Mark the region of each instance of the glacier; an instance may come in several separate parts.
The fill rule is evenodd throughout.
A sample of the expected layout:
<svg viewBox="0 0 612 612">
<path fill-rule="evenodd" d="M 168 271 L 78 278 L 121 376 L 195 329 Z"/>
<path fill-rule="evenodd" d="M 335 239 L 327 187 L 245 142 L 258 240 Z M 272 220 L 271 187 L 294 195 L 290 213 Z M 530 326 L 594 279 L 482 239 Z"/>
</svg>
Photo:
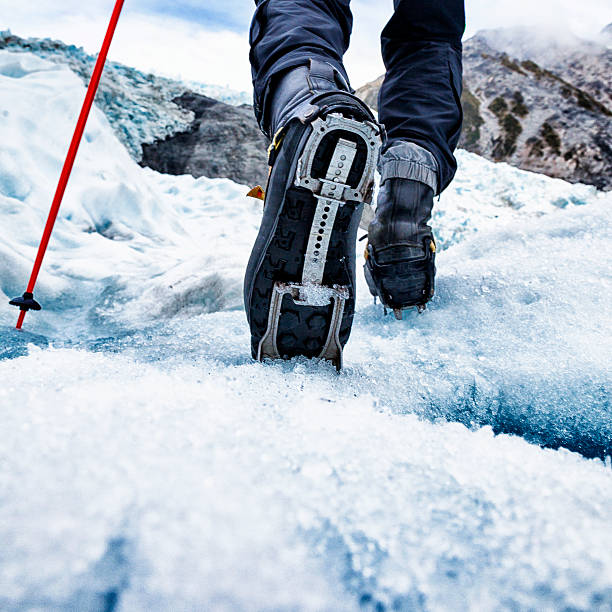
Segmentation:
<svg viewBox="0 0 612 612">
<path fill-rule="evenodd" d="M 261 214 L 260 204 L 245 197 L 247 189 L 228 180 L 166 176 L 138 166 L 118 139 L 103 112 L 94 107 L 37 288 L 44 312 L 27 314 L 24 333 L 13 330 L 17 310 L 0 307 L 0 609 L 9 611 L 290 610 L 612 610 L 612 467 L 610 229 L 611 194 L 522 171 L 460 151 L 458 177 L 436 205 L 434 225 L 440 245 L 437 296 L 423 316 L 411 313 L 398 323 L 375 306 L 360 275 L 355 323 L 342 374 L 315 360 L 260 364 L 252 361 L 242 299 L 242 277 Z M 23 292 L 84 91 L 82 80 L 67 68 L 30 54 L 0 51 L 0 302 Z"/>
<path fill-rule="evenodd" d="M 178 105 L 175 100 L 188 90 L 235 106 L 252 103 L 252 96 L 244 92 L 238 92 L 225 87 L 200 83 L 192 81 L 182 82 L 158 75 L 143 72 L 113 61 L 107 61 L 96 97 L 96 103 L 104 112 L 119 139 L 137 162 L 142 160 L 142 144 L 154 142 L 188 129 L 194 120 L 193 112 Z M 84 84 L 88 85 L 97 57 L 88 54 L 81 48 L 55 40 L 31 38 L 23 39 L 7 31 L 0 31 L 0 50 L 7 50 L 14 53 L 27 53 L 68 68 L 80 77 Z"/>
</svg>

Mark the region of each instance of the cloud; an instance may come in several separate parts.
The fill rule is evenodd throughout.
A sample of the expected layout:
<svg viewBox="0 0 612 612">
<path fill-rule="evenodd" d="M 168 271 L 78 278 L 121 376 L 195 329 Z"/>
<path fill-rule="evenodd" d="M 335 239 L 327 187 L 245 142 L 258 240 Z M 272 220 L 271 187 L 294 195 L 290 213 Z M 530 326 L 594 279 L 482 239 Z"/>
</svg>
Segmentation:
<svg viewBox="0 0 612 612">
<path fill-rule="evenodd" d="M 248 40 L 244 34 L 226 30 L 209 30 L 198 25 L 189 23 L 176 18 L 153 16 L 126 15 L 121 34 L 116 41 L 115 52 L 122 62 L 139 67 L 144 70 L 177 78 L 227 86 L 239 90 L 249 90 L 251 86 L 251 76 L 248 55 L 249 51 Z M 138 32 L 138 37 L 132 37 L 128 32 Z"/>
<path fill-rule="evenodd" d="M 131 0 L 124 5 L 123 14 L 137 14 L 170 16 L 205 26 L 210 29 L 227 29 L 237 31 L 243 31 L 248 28 L 254 4 L 251 0 L 175 0 L 171 2 L 164 0 Z M 14 0 L 0 0 L 0 26 L 5 22 L 9 24 L 15 19 L 26 15 L 35 20 L 70 17 L 99 18 L 110 15 L 115 0 L 90 0 L 86 2 L 79 0 L 63 0 L 59 2 L 47 0 L 31 0 L 19 3 Z"/>
<path fill-rule="evenodd" d="M 246 34 L 216 27 L 209 30 L 196 22 L 181 18 L 127 10 L 122 14 L 110 53 L 110 58 L 145 71 L 172 77 L 228 86 L 235 89 L 247 91 L 252 87 L 248 60 L 248 40 Z M 34 11 L 22 5 L 12 11 L 11 17 L 5 25 L 0 22 L 0 28 L 9 28 L 19 36 L 50 37 L 62 40 L 67 43 L 82 46 L 90 53 L 98 53 L 110 15 L 108 2 L 91 2 L 82 10 L 69 11 L 70 4 L 77 4 L 72 0 L 65 0 L 59 12 L 53 10 L 47 2 L 40 2 L 41 6 Z M 0 14 L 5 15 L 3 8 L 8 2 L 0 0 Z"/>
<path fill-rule="evenodd" d="M 208 29 L 222 29 L 243 32 L 248 28 L 254 7 L 252 0 L 178 0 L 171 2 L 164 0 L 134 0 L 131 5 L 136 12 L 171 16 L 204 26 Z"/>
<path fill-rule="evenodd" d="M 478 29 L 512 26 L 543 26 L 547 28 L 560 28 L 570 30 L 576 35 L 588 38 L 594 38 L 606 24 L 612 21 L 612 2 L 608 0 L 553 0 L 498 0 L 494 3 L 489 0 L 466 0 L 466 10 L 468 25 L 468 35 L 473 35 Z"/>
</svg>

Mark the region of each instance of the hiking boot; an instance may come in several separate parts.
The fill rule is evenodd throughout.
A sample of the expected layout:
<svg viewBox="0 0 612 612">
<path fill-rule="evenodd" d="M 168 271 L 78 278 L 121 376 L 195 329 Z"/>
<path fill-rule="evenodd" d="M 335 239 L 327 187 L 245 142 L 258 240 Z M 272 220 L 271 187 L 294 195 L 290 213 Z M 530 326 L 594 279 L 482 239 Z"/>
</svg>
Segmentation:
<svg viewBox="0 0 612 612">
<path fill-rule="evenodd" d="M 293 69 L 278 79 L 270 93 L 270 108 L 266 109 L 267 124 L 264 129 L 275 134 L 269 157 L 270 173 L 265 196 L 263 219 L 247 268 L 244 287 L 245 308 L 251 331 L 253 358 L 289 359 L 299 355 L 332 361 L 339 370 L 342 365 L 342 350 L 350 335 L 355 305 L 355 255 L 356 235 L 364 204 L 371 201 L 381 130 L 367 106 L 349 92 L 349 87 L 330 64 L 312 59 L 310 65 Z"/>
<path fill-rule="evenodd" d="M 380 299 L 384 306 L 394 311 L 396 318 L 401 319 L 403 310 L 412 307 L 424 310 L 426 303 L 434 296 L 435 256 L 436 247 L 429 224 L 433 204 L 433 189 L 423 182 L 401 178 L 390 178 L 381 186 L 374 220 L 370 223 L 368 231 L 368 244 L 366 250 L 365 276 L 372 295 Z"/>
</svg>

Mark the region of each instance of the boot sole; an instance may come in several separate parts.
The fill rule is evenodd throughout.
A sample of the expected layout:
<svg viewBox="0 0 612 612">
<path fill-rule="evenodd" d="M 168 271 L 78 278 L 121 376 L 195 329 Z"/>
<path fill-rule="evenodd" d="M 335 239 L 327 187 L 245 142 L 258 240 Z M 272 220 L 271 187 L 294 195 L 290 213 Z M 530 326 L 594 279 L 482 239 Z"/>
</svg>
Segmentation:
<svg viewBox="0 0 612 612">
<path fill-rule="evenodd" d="M 296 122 L 289 128 L 283 143 L 285 158 L 272 172 L 267 192 L 274 198 L 276 184 L 282 184 L 282 189 L 262 225 L 249 265 L 255 268 L 251 283 L 245 289 L 248 316 L 252 335 L 252 354 L 255 359 L 290 359 L 296 356 L 325 359 L 334 363 L 339 370 L 342 366 L 342 350 L 350 335 L 355 307 L 355 253 L 356 235 L 364 203 L 371 199 L 375 165 L 380 139 L 378 127 L 374 124 L 346 118 L 339 114 L 331 114 L 306 126 Z"/>
</svg>

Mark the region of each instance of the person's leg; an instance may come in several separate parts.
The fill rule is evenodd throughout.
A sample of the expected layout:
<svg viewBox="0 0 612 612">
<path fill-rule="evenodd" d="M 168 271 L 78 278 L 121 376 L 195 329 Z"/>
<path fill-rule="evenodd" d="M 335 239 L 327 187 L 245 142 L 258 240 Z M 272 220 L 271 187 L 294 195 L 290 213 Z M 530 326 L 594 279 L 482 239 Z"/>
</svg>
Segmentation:
<svg viewBox="0 0 612 612">
<path fill-rule="evenodd" d="M 413 306 L 423 307 L 433 297 L 435 268 L 435 243 L 428 223 L 431 216 L 434 195 L 445 189 L 452 180 L 457 166 L 453 153 L 461 132 L 462 114 L 460 99 L 462 86 L 461 39 L 465 27 L 464 0 L 395 0 L 395 13 L 382 33 L 382 50 L 387 71 L 379 99 L 379 117 L 387 131 L 388 139 L 381 154 L 379 164 L 381 183 L 375 220 L 370 224 L 365 272 L 371 292 L 400 317 L 402 309 Z"/>
<path fill-rule="evenodd" d="M 380 129 L 368 107 L 351 93 L 342 59 L 348 45 L 351 26 L 349 0 L 264 0 L 259 2 L 251 33 L 251 57 L 255 94 L 255 111 L 263 131 L 274 140 L 270 152 L 270 171 L 261 226 L 246 270 L 244 287 L 245 307 L 251 331 L 252 353 L 256 359 L 290 358 L 298 355 L 329 360 L 341 367 L 342 350 L 350 335 L 355 305 L 356 235 L 365 201 L 370 203 L 380 142 Z"/>
<path fill-rule="evenodd" d="M 395 0 L 395 13 L 382 33 L 382 52 L 387 71 L 379 96 L 379 118 L 386 128 L 388 137 L 386 149 L 391 151 L 388 164 L 383 166 L 383 180 L 396 176 L 420 180 L 429 184 L 437 194 L 448 186 L 456 170 L 456 162 L 453 153 L 459 139 L 462 121 L 462 113 L 460 100 L 462 87 L 462 37 L 465 27 L 464 0 Z M 406 147 L 404 143 L 414 143 L 432 154 L 436 165 L 427 155 L 417 151 L 414 155 L 414 164 L 410 165 L 413 147 Z M 401 164 L 403 158 L 408 162 Z"/>
<path fill-rule="evenodd" d="M 272 97 L 282 77 L 297 67 L 308 67 L 313 59 L 321 69 L 314 71 L 323 73 L 314 77 L 323 80 L 331 77 L 334 89 L 349 90 L 347 74 L 342 61 L 349 44 L 353 21 L 348 0 L 256 0 L 257 7 L 250 29 L 250 58 L 254 89 L 254 108 L 257 119 L 262 129 L 270 138 L 273 134 Z M 332 88 L 332 84 L 324 83 L 315 90 L 327 90 Z M 327 65 L 329 74 L 324 73 Z"/>
</svg>

